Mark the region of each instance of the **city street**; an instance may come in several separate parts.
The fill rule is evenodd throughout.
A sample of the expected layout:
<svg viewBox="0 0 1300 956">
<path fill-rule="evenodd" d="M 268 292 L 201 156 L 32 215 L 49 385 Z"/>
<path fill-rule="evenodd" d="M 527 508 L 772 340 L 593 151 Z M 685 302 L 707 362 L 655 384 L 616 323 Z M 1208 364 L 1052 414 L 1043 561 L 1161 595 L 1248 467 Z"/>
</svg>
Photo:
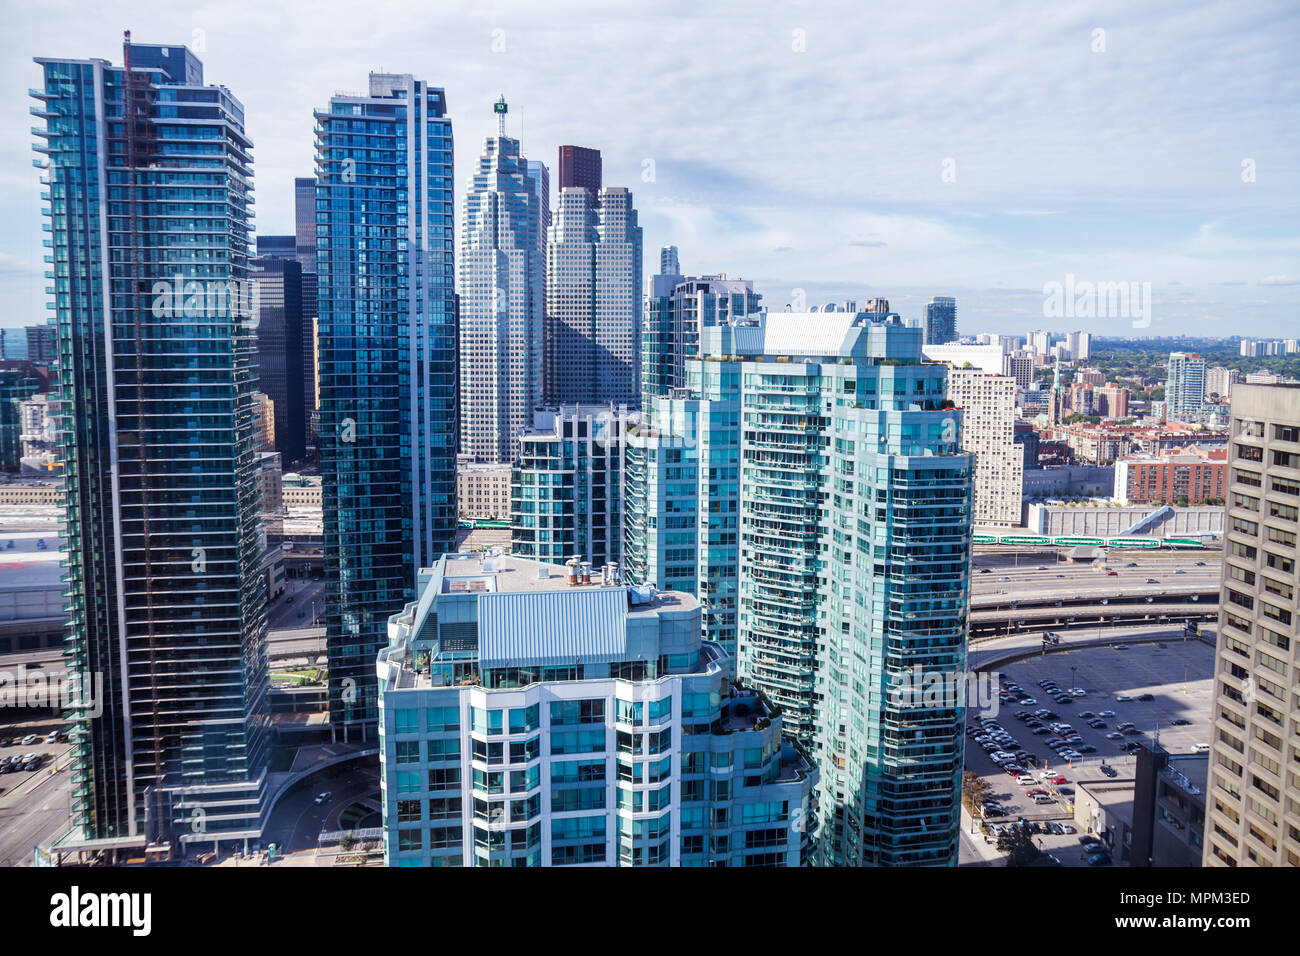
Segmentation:
<svg viewBox="0 0 1300 956">
<path fill-rule="evenodd" d="M 315 626 L 324 621 L 324 580 L 300 579 L 288 579 L 284 594 L 268 602 L 267 616 L 269 629 L 274 630 Z"/>
</svg>

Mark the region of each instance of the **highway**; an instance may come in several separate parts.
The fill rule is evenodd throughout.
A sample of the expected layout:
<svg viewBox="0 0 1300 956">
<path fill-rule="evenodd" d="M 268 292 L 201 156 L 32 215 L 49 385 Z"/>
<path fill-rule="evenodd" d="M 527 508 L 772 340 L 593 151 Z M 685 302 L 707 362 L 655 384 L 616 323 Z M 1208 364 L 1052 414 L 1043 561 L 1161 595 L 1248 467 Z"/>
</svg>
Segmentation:
<svg viewBox="0 0 1300 956">
<path fill-rule="evenodd" d="M 973 641 L 1020 626 L 1069 628 L 1122 621 L 1136 623 L 1212 618 L 1217 608 L 1221 555 L 1217 552 L 1110 552 L 1103 564 L 1066 562 L 1055 549 L 1021 554 L 976 552 L 973 561 L 970 626 Z"/>
</svg>

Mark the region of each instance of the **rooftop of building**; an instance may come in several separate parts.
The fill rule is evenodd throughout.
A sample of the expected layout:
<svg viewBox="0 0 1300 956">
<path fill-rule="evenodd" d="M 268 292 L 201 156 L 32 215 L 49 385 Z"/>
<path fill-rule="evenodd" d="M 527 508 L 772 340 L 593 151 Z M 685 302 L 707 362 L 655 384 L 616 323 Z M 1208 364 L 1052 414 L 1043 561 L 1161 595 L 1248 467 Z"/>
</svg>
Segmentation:
<svg viewBox="0 0 1300 956">
<path fill-rule="evenodd" d="M 1130 463 L 1168 463 L 1183 464 L 1227 462 L 1228 449 L 1224 447 L 1210 447 L 1195 445 L 1168 448 L 1161 453 L 1135 452 L 1120 460 Z"/>
<path fill-rule="evenodd" d="M 57 532 L 25 531 L 10 531 L 0 535 L 0 591 L 23 591 L 35 589 L 62 588 L 63 562 L 67 556 L 63 550 L 65 543 Z"/>
<path fill-rule="evenodd" d="M 1205 794 L 1208 780 L 1209 754 L 1187 753 L 1189 754 L 1170 754 L 1166 766 L 1159 772 L 1165 779 L 1189 794 L 1201 796 Z"/>
</svg>

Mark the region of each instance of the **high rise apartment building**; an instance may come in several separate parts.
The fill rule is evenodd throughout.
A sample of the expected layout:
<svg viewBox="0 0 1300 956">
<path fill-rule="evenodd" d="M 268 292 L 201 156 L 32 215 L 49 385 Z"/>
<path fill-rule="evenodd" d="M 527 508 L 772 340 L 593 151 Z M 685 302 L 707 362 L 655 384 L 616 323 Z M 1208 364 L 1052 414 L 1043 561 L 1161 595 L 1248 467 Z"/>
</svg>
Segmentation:
<svg viewBox="0 0 1300 956">
<path fill-rule="evenodd" d="M 266 818 L 268 733 L 265 586 L 260 570 L 263 546 L 253 433 L 252 292 L 247 275 L 251 241 L 251 149 L 241 104 L 225 86 L 205 85 L 202 63 L 183 45 L 132 44 L 127 34 L 120 68 L 103 59 L 37 58 L 43 75 L 33 111 L 45 124 L 37 133 L 50 221 L 48 266 L 58 338 L 58 374 L 51 400 L 58 418 L 57 455 L 65 464 L 63 488 L 67 544 L 67 666 L 103 706 L 74 713 L 70 760 L 70 829 L 54 840 L 54 850 L 137 855 L 147 844 L 258 840 Z"/>
<path fill-rule="evenodd" d="M 1006 376 L 986 374 L 982 371 L 952 368 L 948 372 L 948 397 L 962 413 L 961 445 L 964 451 L 974 456 L 975 464 L 974 490 L 974 524 L 978 527 L 1014 527 L 1020 525 L 1024 458 L 1022 449 L 1014 443 L 1015 406 L 1015 382 Z"/>
<path fill-rule="evenodd" d="M 1206 366 L 1204 358 L 1200 354 L 1176 352 L 1169 355 L 1165 398 L 1166 418 L 1172 421 L 1196 422 L 1202 420 L 1206 412 L 1205 402 Z"/>
<path fill-rule="evenodd" d="M 1205 396 L 1207 400 L 1217 395 L 1219 402 L 1226 402 L 1230 400 L 1234 386 L 1242 380 L 1241 373 L 1237 370 L 1219 366 L 1207 370 L 1205 380 Z"/>
<path fill-rule="evenodd" d="M 688 594 L 622 586 L 600 575 L 501 554 L 449 554 L 420 575 L 420 599 L 392 618 L 390 647 L 380 655 L 382 702 L 381 766 L 385 860 L 391 866 L 799 866 L 811 858 L 815 767 L 803 748 L 782 738 L 782 715 L 760 692 L 732 685 L 722 648 L 701 640 L 700 604 Z"/>
<path fill-rule="evenodd" d="M 1205 866 L 1300 866 L 1300 773 L 1297 763 L 1300 716 L 1294 677 L 1300 670 L 1300 577 L 1297 539 L 1300 534 L 1300 385 L 1255 386 L 1242 384 L 1234 389 L 1231 411 L 1231 448 L 1214 690 L 1212 745 L 1203 860 Z"/>
<path fill-rule="evenodd" d="M 1023 391 L 1028 391 L 1033 385 L 1033 377 L 1035 364 L 1033 356 L 1022 352 L 1015 352 L 1006 356 L 1005 365 L 1005 374 L 1012 378 L 1017 388 Z"/>
<path fill-rule="evenodd" d="M 943 345 L 957 340 L 956 309 L 956 299 L 951 297 L 935 297 L 925 305 L 925 344 Z"/>
<path fill-rule="evenodd" d="M 387 618 L 413 597 L 417 572 L 453 547 L 457 521 L 455 496 L 457 367 L 452 198 L 453 144 L 444 91 L 408 74 L 371 73 L 365 94 L 339 94 L 315 114 L 317 149 L 317 253 L 320 371 L 320 447 L 325 508 L 326 622 L 331 726 L 336 733 L 372 735 L 377 717 L 374 657 L 387 640 Z"/>
<path fill-rule="evenodd" d="M 675 274 L 653 276 L 650 298 L 646 306 L 642 353 L 642 402 L 649 402 L 652 397 L 667 395 L 672 389 L 684 386 L 686 360 L 699 354 L 700 333 L 703 328 L 740 320 L 758 313 L 761 295 L 754 292 L 752 281 L 721 276 L 686 277 Z M 661 264 L 676 264 L 676 253 L 662 258 Z"/>
<path fill-rule="evenodd" d="M 621 450 L 618 438 L 619 418 L 606 406 L 564 406 L 534 411 L 531 427 L 519 434 L 519 456 L 511 476 L 511 551 L 520 556 L 559 565 L 575 555 L 599 568 L 622 560 Z"/>
</svg>

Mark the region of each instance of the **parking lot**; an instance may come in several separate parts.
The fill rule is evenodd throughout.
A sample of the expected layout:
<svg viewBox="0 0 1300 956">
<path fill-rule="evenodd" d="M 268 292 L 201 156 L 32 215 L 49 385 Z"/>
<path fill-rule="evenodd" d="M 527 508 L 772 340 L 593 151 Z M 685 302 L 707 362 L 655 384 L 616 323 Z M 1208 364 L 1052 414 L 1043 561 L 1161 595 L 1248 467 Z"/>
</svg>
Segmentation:
<svg viewBox="0 0 1300 956">
<path fill-rule="evenodd" d="M 999 669 L 1003 693 L 996 715 L 980 715 L 973 707 L 968 714 L 966 768 L 984 779 L 1004 814 L 985 819 L 987 824 L 1006 825 L 1022 820 L 1040 827 L 1034 842 L 1065 865 L 1084 865 L 1079 843 L 1084 832 L 1050 832 L 1051 823 L 1073 825 L 1074 800 L 1079 783 L 1133 776 L 1134 757 L 1127 750 L 1158 735 L 1160 744 L 1172 753 L 1185 753 L 1208 745 L 1214 649 L 1201 641 L 1170 639 L 1161 643 L 1068 649 L 1017 661 Z M 1000 763 L 1036 779 L 1015 780 Z M 1058 690 L 1050 693 L 1043 681 L 1054 681 Z M 988 835 L 996 843 L 996 830 Z"/>
</svg>

